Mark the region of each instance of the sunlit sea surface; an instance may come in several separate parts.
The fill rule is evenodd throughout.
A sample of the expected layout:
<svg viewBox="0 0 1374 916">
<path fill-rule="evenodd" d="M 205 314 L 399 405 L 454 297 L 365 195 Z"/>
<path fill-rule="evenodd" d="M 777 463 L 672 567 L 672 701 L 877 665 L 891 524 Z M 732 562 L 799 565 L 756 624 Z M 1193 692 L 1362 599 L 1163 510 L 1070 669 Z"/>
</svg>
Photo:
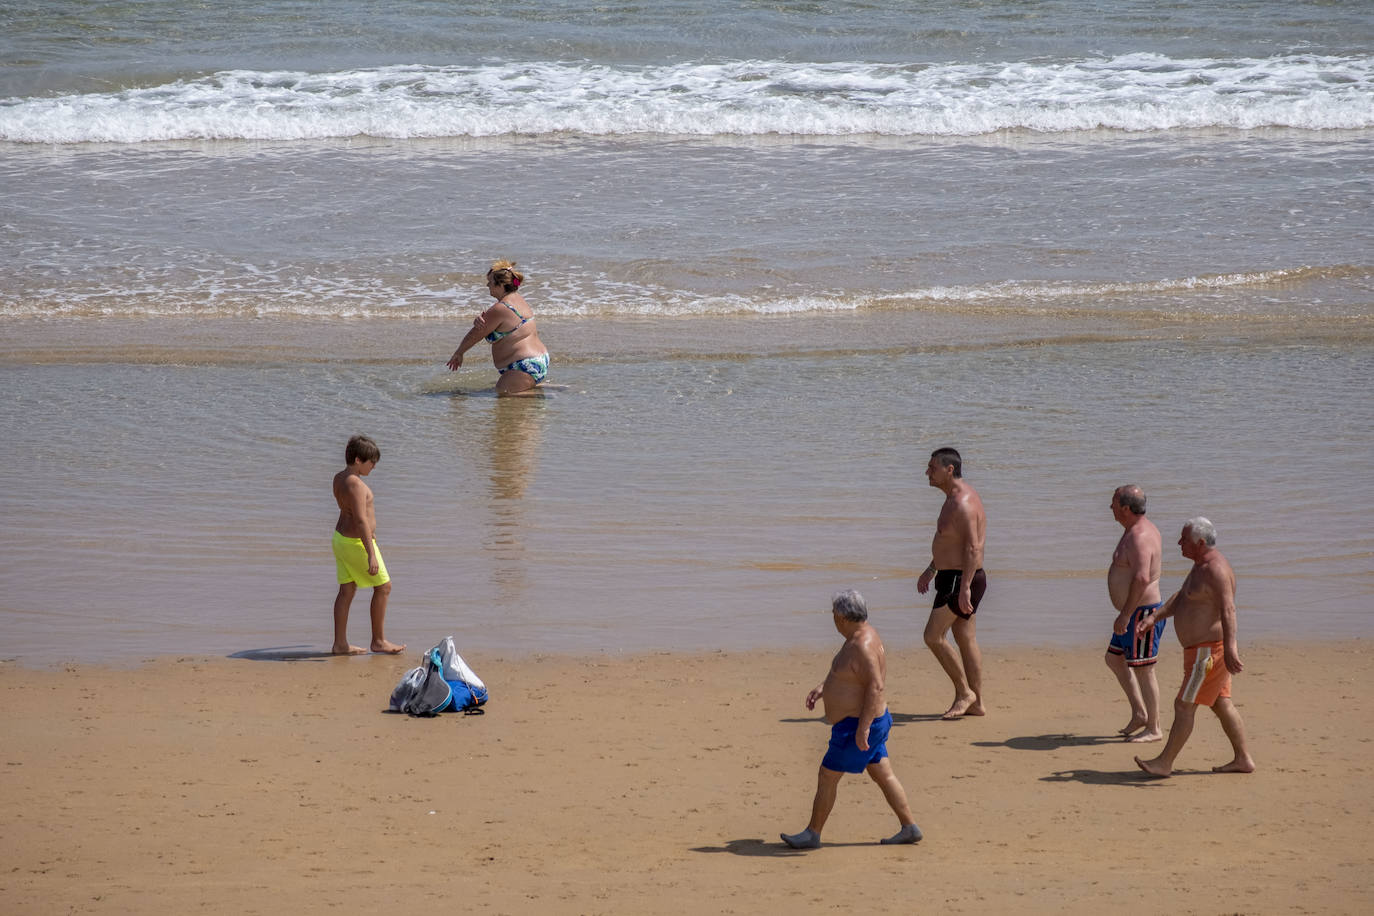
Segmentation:
<svg viewBox="0 0 1374 916">
<path fill-rule="evenodd" d="M 989 511 L 988 594 L 977 620 L 984 644 L 1105 646 L 1110 622 L 1104 571 L 1119 532 L 1107 507 L 1114 486 L 1138 482 L 1166 539 L 1165 590 L 1176 588 L 1188 566 L 1172 546 L 1184 519 L 1209 515 L 1238 574 L 1241 640 L 1372 636 L 1374 380 L 1374 26 L 1365 3 L 1023 3 L 732 5 L 710 11 L 672 0 L 643 9 L 558 3 L 372 4 L 223 3 L 191 13 L 178 4 L 59 3 L 0 11 L 0 408 L 10 461 L 0 500 L 0 657 L 45 662 L 328 648 L 333 591 L 331 478 L 352 432 L 374 435 L 384 456 L 373 476 L 381 543 L 394 583 L 387 635 L 422 650 L 452 632 L 466 651 L 578 652 L 828 645 L 830 593 L 858 586 L 889 644 L 918 648 L 928 602 L 914 592 L 941 498 L 920 473 L 932 448 L 955 444 Z M 544 397 L 497 401 L 483 350 L 455 374 L 442 366 L 486 298 L 481 276 L 494 257 L 516 258 L 554 363 Z M 367 639 L 366 593 L 354 602 L 351 638 Z"/>
</svg>

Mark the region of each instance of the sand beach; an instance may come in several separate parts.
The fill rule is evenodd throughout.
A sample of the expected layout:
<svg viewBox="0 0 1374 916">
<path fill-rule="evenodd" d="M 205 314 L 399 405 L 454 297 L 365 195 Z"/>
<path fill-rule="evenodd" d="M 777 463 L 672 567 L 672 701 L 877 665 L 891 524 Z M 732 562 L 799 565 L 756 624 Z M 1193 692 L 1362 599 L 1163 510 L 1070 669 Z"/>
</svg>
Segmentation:
<svg viewBox="0 0 1374 916">
<path fill-rule="evenodd" d="M 1260 769 L 1247 777 L 1208 772 L 1230 754 L 1220 727 L 1205 712 L 1171 779 L 1145 779 L 1130 760 L 1138 750 L 1113 736 L 1125 706 L 1097 650 L 988 649 L 988 717 L 941 723 L 947 685 L 924 647 L 889 647 L 889 696 L 896 723 L 888 747 L 926 838 L 915 847 L 878 847 L 896 822 L 865 777 L 846 777 L 821 850 L 795 853 L 777 838 L 804 825 L 826 729 L 801 703 L 830 657 L 815 651 L 669 653 L 608 656 L 468 657 L 493 692 L 485 715 L 417 719 L 385 712 L 390 690 L 414 657 L 254 659 L 167 657 L 129 667 L 0 665 L 3 712 L 0 909 L 8 914 L 369 912 L 453 906 L 480 913 L 1022 912 L 1027 913 L 1361 913 L 1374 906 L 1374 843 L 1369 840 L 1373 665 L 1367 642 L 1242 644 L 1246 668 L 1234 689 Z M 1161 686 L 1172 692 L 1181 652 L 1171 643 L 1161 656 Z"/>
<path fill-rule="evenodd" d="M 56 3 L 0 12 L 0 415 L 8 461 L 0 502 L 0 915 L 374 913 L 1374 913 L 1371 813 L 1374 379 L 1373 61 L 1365 6 L 1319 0 L 1054 2 L 596 5 L 517 0 L 502 3 Z M 1234 690 L 1259 771 L 1213 776 L 1230 747 L 1206 712 L 1170 780 L 1146 779 L 1117 735 L 1127 706 L 1102 658 L 1111 617 L 1103 574 L 1120 533 L 1107 502 L 1126 483 L 1141 485 L 1165 542 L 1163 589 L 1176 589 L 1188 565 L 1171 545 L 1186 518 L 1211 517 L 1237 578 L 1242 673 Z M 827 730 L 802 704 L 836 647 L 826 597 L 848 586 L 863 590 L 888 648 L 893 764 L 927 838 L 916 847 L 878 847 L 895 819 L 865 778 L 846 779 L 819 851 L 795 853 L 777 840 L 805 823 Z M 946 723 L 950 686 L 921 640 L 929 602 L 915 592 L 940 500 L 920 471 L 939 446 L 955 445 L 988 510 L 988 596 L 978 616 L 990 716 Z M 354 432 L 378 440 L 377 533 L 394 581 L 386 635 L 411 646 L 401 657 L 328 658 L 335 503 L 327 487 Z M 552 360 L 547 397 L 498 400 L 489 353 L 451 373 L 443 364 L 489 298 L 482 277 L 494 258 L 516 259 Z M 387 713 L 389 692 L 424 649 L 449 633 L 493 692 L 486 715 L 422 720 Z M 1182 656 L 1171 630 L 1161 658 L 1160 687 L 1172 697 Z M 356 599 L 351 637 L 365 642 L 366 600 Z"/>
</svg>

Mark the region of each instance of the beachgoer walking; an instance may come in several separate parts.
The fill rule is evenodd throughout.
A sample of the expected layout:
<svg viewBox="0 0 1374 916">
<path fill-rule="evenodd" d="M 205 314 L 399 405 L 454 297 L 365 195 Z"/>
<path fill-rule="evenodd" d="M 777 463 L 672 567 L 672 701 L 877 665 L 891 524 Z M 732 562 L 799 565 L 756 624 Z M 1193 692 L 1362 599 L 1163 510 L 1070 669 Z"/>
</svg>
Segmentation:
<svg viewBox="0 0 1374 916">
<path fill-rule="evenodd" d="M 1159 644 L 1166 622 L 1160 619 L 1139 638 L 1136 634 L 1136 624 L 1143 615 L 1160 607 L 1160 581 L 1162 561 L 1162 538 L 1157 528 L 1146 516 L 1146 497 L 1140 486 L 1128 485 L 1117 488 L 1112 497 L 1111 510 L 1114 518 L 1125 530 L 1114 550 L 1107 574 L 1109 597 L 1117 611 L 1105 657 L 1106 664 L 1116 676 L 1129 702 L 1131 713 L 1127 725 L 1118 730 L 1129 742 L 1142 743 L 1162 740 L 1159 718 L 1159 689 L 1156 674 Z"/>
<path fill-rule="evenodd" d="M 925 595 L 933 580 L 935 587 L 934 603 L 924 631 L 924 640 L 955 687 L 955 700 L 941 718 L 953 719 L 966 715 L 984 715 L 981 654 L 976 641 L 974 617 L 986 588 L 986 577 L 982 568 L 987 519 L 980 496 L 962 477 L 962 459 L 955 448 L 943 447 L 932 453 L 926 472 L 929 484 L 945 493 L 932 544 L 932 560 L 917 580 L 917 591 Z M 958 653 L 948 642 L 945 635 L 952 630 Z"/>
<path fill-rule="evenodd" d="M 464 353 L 483 339 L 491 343 L 492 359 L 500 374 L 495 390 L 501 395 L 529 394 L 546 377 L 549 366 L 549 353 L 537 334 L 533 310 L 517 290 L 525 279 L 512 261 L 496 260 L 486 274 L 487 291 L 497 302 L 479 315 L 447 363 L 449 370 L 455 370 L 462 366 Z"/>
<path fill-rule="evenodd" d="M 405 645 L 389 642 L 384 636 L 384 623 L 388 597 L 391 591 L 390 578 L 375 539 L 376 524 L 373 492 L 362 479 L 371 473 L 380 459 L 380 450 L 373 439 L 363 435 L 354 435 L 347 443 L 345 457 L 347 466 L 333 477 L 333 493 L 340 510 L 332 540 L 339 586 L 334 605 L 334 634 L 332 653 L 338 655 L 364 654 L 367 650 L 350 644 L 347 638 L 347 623 L 351 602 L 359 586 L 373 588 L 370 610 L 371 624 L 370 652 L 394 654 L 405 650 Z"/>
<path fill-rule="evenodd" d="M 867 607 L 860 593 L 850 590 L 835 595 L 831 602 L 834 625 L 845 641 L 835 656 L 825 680 L 806 695 L 806 709 L 814 709 L 817 700 L 822 701 L 825 721 L 832 725 L 830 743 L 820 766 L 810 822 L 803 832 L 780 836 L 788 846 L 799 849 L 820 847 L 820 835 L 836 800 L 838 785 L 843 774 L 865 772 L 879 786 L 902 828 L 894 836 L 880 840 L 884 844 L 916 843 L 923 837 L 913 819 L 904 790 L 892 770 L 885 743 L 893 721 L 885 699 L 885 652 L 881 638 L 869 621 Z"/>
<path fill-rule="evenodd" d="M 1178 542 L 1184 557 L 1194 562 L 1180 589 L 1158 610 L 1145 615 L 1137 624 L 1137 635 L 1145 633 L 1156 621 L 1173 617 L 1179 642 L 1185 647 L 1183 683 L 1175 700 L 1175 718 L 1161 755 L 1147 761 L 1135 756 L 1135 763 L 1149 775 L 1164 777 L 1171 775 L 1176 758 L 1192 733 L 1197 705 L 1211 706 L 1233 748 L 1233 760 L 1213 768 L 1214 772 L 1252 773 L 1256 765 L 1248 752 L 1242 719 L 1230 698 L 1231 676 L 1244 670 L 1237 648 L 1234 570 L 1216 546 L 1217 532 L 1210 520 L 1200 516 L 1186 522 Z"/>
</svg>

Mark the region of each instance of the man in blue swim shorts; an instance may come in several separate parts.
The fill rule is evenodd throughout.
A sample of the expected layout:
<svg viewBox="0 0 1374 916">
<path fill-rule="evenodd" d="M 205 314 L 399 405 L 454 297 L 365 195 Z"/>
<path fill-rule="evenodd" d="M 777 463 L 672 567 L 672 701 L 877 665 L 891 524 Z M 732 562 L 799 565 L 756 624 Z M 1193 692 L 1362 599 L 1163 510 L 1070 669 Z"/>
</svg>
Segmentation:
<svg viewBox="0 0 1374 916">
<path fill-rule="evenodd" d="M 880 841 L 884 845 L 916 843 L 923 837 L 911 814 L 904 789 L 892 771 L 885 743 L 893 721 L 884 696 L 885 650 L 877 632 L 868 622 L 868 612 L 861 594 L 850 589 L 833 596 L 832 605 L 833 624 L 846 641 L 833 659 L 827 678 L 806 696 L 806 709 L 814 709 L 817 700 L 822 700 L 825 720 L 833 726 L 829 746 L 821 764 L 810 822 L 805 830 L 794 835 L 780 834 L 784 843 L 794 849 L 819 848 L 821 832 L 836 800 L 838 785 L 843 774 L 866 772 L 879 787 L 902 825 L 898 833 Z"/>
<path fill-rule="evenodd" d="M 1130 704 L 1131 716 L 1126 726 L 1118 730 L 1130 743 L 1158 742 L 1163 737 L 1159 719 L 1159 690 L 1155 670 L 1160 641 L 1166 622 L 1163 618 L 1137 636 L 1137 622 L 1161 605 L 1160 581 L 1162 562 L 1162 538 L 1156 526 L 1145 516 L 1146 498 L 1140 486 L 1126 485 L 1115 489 L 1111 502 L 1112 517 L 1125 529 L 1113 553 L 1108 572 L 1109 596 L 1117 612 L 1105 658 L 1106 663 L 1116 676 Z"/>
</svg>

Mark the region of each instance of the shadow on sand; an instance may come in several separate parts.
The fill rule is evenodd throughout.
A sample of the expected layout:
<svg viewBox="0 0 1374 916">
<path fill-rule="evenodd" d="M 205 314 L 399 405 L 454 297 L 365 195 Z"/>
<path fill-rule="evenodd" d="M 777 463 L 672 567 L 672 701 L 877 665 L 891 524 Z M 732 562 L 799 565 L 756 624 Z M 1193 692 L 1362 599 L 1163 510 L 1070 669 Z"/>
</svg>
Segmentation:
<svg viewBox="0 0 1374 916">
<path fill-rule="evenodd" d="M 1013 737 L 1001 742 L 980 741 L 972 744 L 978 747 L 1005 747 L 1017 750 L 1045 751 L 1064 748 L 1113 744 L 1128 746 L 1121 735 L 1103 736 L 1099 735 L 1046 734 L 1044 735 Z"/>
<path fill-rule="evenodd" d="M 962 721 L 965 717 L 961 717 L 950 719 L 944 719 L 942 714 L 938 713 L 922 714 L 900 713 L 892 712 L 893 725 L 899 725 L 935 722 L 945 722 L 949 723 Z"/>
<path fill-rule="evenodd" d="M 276 661 L 280 662 L 297 661 L 319 661 L 336 657 L 331 652 L 318 650 L 312 647 L 298 646 L 284 646 L 245 650 L 230 654 L 228 657 L 260 661 Z"/>
<path fill-rule="evenodd" d="M 913 714 L 892 712 L 893 726 L 926 722 L 957 722 L 961 719 L 943 720 L 941 714 Z M 818 716 L 810 717 L 796 717 L 779 719 L 779 722 L 785 724 L 798 724 L 815 723 L 823 725 L 827 724 L 822 717 Z"/>
<path fill-rule="evenodd" d="M 1045 782 L 1077 782 L 1085 785 L 1146 787 L 1156 785 L 1163 780 L 1159 777 L 1154 777 L 1138 769 L 1127 771 L 1101 771 L 1080 769 L 1055 772 L 1040 779 Z"/>
<path fill-rule="evenodd" d="M 706 853 L 728 853 L 739 856 L 754 857 L 788 857 L 802 855 L 817 850 L 805 849 L 792 849 L 780 841 L 768 842 L 757 838 L 732 840 L 722 846 L 702 846 L 689 848 L 691 852 Z M 880 844 L 875 843 L 825 843 L 823 847 L 867 846 Z"/>
</svg>

